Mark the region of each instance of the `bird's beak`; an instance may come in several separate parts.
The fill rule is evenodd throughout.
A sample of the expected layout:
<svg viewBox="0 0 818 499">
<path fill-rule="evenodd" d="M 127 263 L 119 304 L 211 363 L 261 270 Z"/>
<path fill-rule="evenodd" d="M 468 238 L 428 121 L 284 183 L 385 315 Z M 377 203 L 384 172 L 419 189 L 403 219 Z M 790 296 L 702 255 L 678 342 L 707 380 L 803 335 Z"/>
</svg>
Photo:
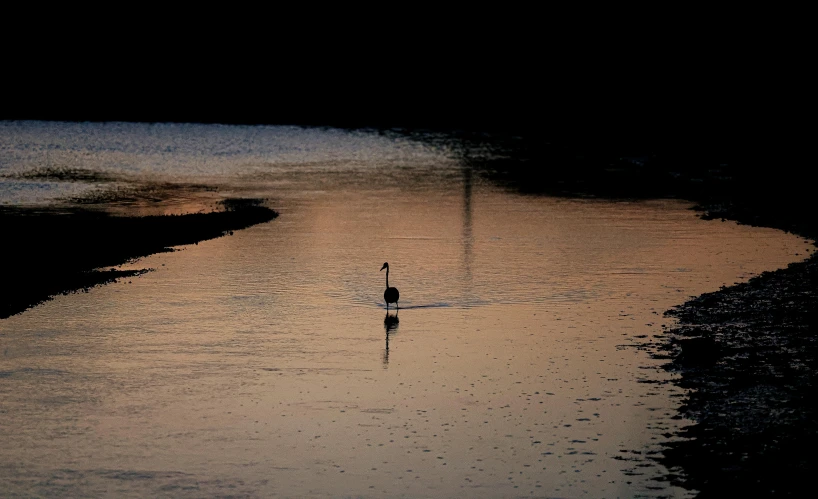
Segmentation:
<svg viewBox="0 0 818 499">
<path fill-rule="evenodd" d="M 381 270 L 380 268 L 381 271 L 385 269 L 386 267 L 386 265 L 385 265 L 383 266 L 382 266 Z"/>
</svg>

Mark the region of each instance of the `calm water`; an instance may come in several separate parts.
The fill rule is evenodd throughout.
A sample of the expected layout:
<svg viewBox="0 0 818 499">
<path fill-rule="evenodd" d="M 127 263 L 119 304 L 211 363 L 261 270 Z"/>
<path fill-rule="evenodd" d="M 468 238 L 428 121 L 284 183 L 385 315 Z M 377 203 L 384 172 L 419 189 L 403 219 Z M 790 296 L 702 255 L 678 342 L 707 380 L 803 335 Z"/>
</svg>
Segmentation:
<svg viewBox="0 0 818 499">
<path fill-rule="evenodd" d="M 802 239 L 772 230 L 699 220 L 688 204 L 676 201 L 604 202 L 521 196 L 486 182 L 459 160 L 458 145 L 442 140 L 435 145 L 374 133 L 292 128 L 171 125 L 0 123 L 0 203 L 48 205 L 67 198 L 117 200 L 116 193 L 150 182 L 199 183 L 219 188 L 177 196 L 157 206 L 136 204 L 135 210 L 173 212 L 197 209 L 222 195 L 261 196 L 282 215 L 278 219 L 222 238 L 143 259 L 127 267 L 156 269 L 140 278 L 66 296 L 0 322 L 0 481 L 3 496 L 211 496 L 514 497 L 518 496 L 613 497 L 689 495 L 660 480 L 668 472 L 653 460 L 683 420 L 671 420 L 682 396 L 654 361 L 632 346 L 661 334 L 666 310 L 690 297 L 802 259 L 810 246 Z M 385 312 L 383 261 L 390 262 L 390 285 L 400 288 L 401 310 Z M 76 172 L 89 170 L 106 182 L 84 182 Z"/>
</svg>

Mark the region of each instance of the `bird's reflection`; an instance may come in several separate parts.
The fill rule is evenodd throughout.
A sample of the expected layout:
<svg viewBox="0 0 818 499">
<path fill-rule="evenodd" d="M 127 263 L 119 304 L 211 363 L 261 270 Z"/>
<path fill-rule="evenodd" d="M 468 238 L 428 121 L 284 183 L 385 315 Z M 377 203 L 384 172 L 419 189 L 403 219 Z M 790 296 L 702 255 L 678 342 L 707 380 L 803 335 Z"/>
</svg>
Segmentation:
<svg viewBox="0 0 818 499">
<path fill-rule="evenodd" d="M 383 358 L 384 367 L 388 367 L 389 357 L 389 346 L 390 336 L 396 333 L 399 326 L 399 319 L 396 311 L 394 314 L 387 311 L 384 321 L 385 337 L 385 348 Z"/>
</svg>

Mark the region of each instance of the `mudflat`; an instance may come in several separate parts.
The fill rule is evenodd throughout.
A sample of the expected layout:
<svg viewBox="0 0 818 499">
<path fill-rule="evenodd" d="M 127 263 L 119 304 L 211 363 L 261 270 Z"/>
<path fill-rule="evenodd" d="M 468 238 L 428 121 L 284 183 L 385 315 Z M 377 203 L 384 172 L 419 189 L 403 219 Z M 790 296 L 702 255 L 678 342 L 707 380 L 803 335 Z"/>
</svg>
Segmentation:
<svg viewBox="0 0 818 499">
<path fill-rule="evenodd" d="M 678 321 L 659 343 L 645 346 L 657 358 L 667 360 L 666 370 L 680 374 L 675 383 L 688 394 L 677 416 L 695 421 L 680 434 L 683 440 L 670 444 L 659 460 L 672 472 L 668 479 L 674 484 L 699 492 L 702 497 L 792 495 L 808 489 L 818 465 L 813 449 L 818 438 L 818 404 L 814 398 L 818 368 L 818 258 L 814 250 L 804 260 L 777 271 L 763 273 L 747 282 L 707 293 L 666 312 Z M 481 166 L 493 177 L 523 192 L 571 197 L 643 198 L 672 197 L 693 200 L 702 218 L 709 220 L 733 220 L 743 224 L 781 229 L 816 241 L 818 222 L 813 215 L 812 188 L 804 179 L 799 157 L 778 152 L 759 157 L 751 157 L 755 152 L 750 146 L 745 153 L 729 157 L 678 150 L 661 150 L 654 154 L 636 157 L 553 146 L 539 148 L 530 146 L 523 165 L 505 161 Z M 560 164 L 563 168 L 535 169 L 530 164 Z"/>
<path fill-rule="evenodd" d="M 118 216 L 104 210 L 80 207 L 10 208 L 0 209 L 0 225 L 3 229 L 5 271 L 0 289 L 0 318 L 9 317 L 56 295 L 90 288 L 96 285 L 140 274 L 149 270 L 120 270 L 115 267 L 129 261 L 155 253 L 171 251 L 173 246 L 186 245 L 230 234 L 234 231 L 274 219 L 277 215 L 275 211 L 262 205 L 260 200 L 244 199 L 226 199 L 211 211 L 178 215 Z"/>
</svg>

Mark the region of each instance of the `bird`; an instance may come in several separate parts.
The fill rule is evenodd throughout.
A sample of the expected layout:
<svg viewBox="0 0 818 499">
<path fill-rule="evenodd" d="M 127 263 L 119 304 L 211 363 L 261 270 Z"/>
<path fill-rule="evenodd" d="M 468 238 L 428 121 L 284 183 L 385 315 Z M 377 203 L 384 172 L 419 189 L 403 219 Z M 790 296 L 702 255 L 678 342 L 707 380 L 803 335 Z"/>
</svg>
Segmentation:
<svg viewBox="0 0 818 499">
<path fill-rule="evenodd" d="M 386 289 L 383 295 L 387 305 L 387 310 L 389 307 L 389 303 L 395 303 L 398 308 L 399 292 L 397 288 L 393 287 L 389 287 L 388 279 L 389 271 L 389 264 L 385 262 L 381 269 L 382 272 L 386 268 Z"/>
</svg>

